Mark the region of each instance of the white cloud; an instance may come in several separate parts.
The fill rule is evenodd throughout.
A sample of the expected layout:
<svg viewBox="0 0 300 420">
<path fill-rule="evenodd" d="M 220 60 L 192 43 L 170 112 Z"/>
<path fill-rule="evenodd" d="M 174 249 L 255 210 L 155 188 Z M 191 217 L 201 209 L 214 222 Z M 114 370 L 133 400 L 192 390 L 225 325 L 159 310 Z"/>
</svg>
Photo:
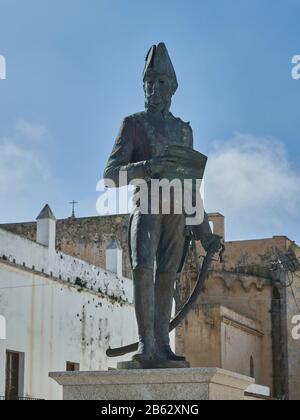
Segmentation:
<svg viewBox="0 0 300 420">
<path fill-rule="evenodd" d="M 23 119 L 21 124 L 20 121 L 8 136 L 0 137 L 0 200 L 1 204 L 0 215 L 0 223 L 4 223 L 10 221 L 27 220 L 32 220 L 36 212 L 48 199 L 53 183 L 53 179 L 46 160 L 39 144 L 34 142 L 31 143 L 27 140 L 42 140 L 47 131 L 44 127 L 27 122 Z"/>
<path fill-rule="evenodd" d="M 49 172 L 46 165 L 42 163 L 41 158 L 36 151 L 26 149 L 5 139 L 4 141 L 0 142 L 0 195 L 2 199 L 9 197 L 13 197 L 15 195 L 29 190 L 38 184 L 47 180 L 49 176 Z"/>
<path fill-rule="evenodd" d="M 46 129 L 43 125 L 27 121 L 23 119 L 21 119 L 17 122 L 16 126 L 16 130 L 18 134 L 30 140 L 36 141 L 40 141 L 45 135 L 46 133 Z"/>
<path fill-rule="evenodd" d="M 286 234 L 289 229 L 289 224 L 297 223 L 297 215 L 300 203 L 300 174 L 293 169 L 287 155 L 285 147 L 279 140 L 269 137 L 258 137 L 248 134 L 237 133 L 233 138 L 227 141 L 214 143 L 212 152 L 209 157 L 209 161 L 206 174 L 205 188 L 206 194 L 206 206 L 209 211 L 220 211 L 226 216 L 230 232 L 234 237 L 245 238 L 249 235 L 260 237 L 267 235 Z"/>
</svg>

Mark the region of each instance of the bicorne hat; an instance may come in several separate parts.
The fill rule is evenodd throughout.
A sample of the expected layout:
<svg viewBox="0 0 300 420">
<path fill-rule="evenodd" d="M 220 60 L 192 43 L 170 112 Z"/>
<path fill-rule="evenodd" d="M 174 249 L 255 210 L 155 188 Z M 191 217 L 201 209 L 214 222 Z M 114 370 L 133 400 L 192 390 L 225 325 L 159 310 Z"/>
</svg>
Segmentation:
<svg viewBox="0 0 300 420">
<path fill-rule="evenodd" d="M 173 84 L 173 94 L 177 90 L 178 84 L 176 74 L 167 49 L 164 43 L 159 43 L 158 46 L 154 45 L 150 48 L 146 57 L 145 67 L 143 74 L 143 80 L 145 81 L 146 77 L 154 73 L 161 75 L 166 76 L 172 80 Z"/>
</svg>

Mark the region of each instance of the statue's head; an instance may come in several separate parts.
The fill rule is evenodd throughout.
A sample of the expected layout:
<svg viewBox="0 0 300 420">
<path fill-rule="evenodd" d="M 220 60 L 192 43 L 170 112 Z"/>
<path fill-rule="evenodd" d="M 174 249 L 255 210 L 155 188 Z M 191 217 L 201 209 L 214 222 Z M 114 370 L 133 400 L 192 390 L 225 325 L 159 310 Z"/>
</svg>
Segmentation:
<svg viewBox="0 0 300 420">
<path fill-rule="evenodd" d="M 151 47 L 146 57 L 146 61 L 143 75 L 145 98 L 145 105 L 147 110 L 154 112 L 158 112 L 165 113 L 169 111 L 171 104 L 171 99 L 178 87 L 177 77 L 166 47 L 164 43 L 160 43 Z"/>
</svg>

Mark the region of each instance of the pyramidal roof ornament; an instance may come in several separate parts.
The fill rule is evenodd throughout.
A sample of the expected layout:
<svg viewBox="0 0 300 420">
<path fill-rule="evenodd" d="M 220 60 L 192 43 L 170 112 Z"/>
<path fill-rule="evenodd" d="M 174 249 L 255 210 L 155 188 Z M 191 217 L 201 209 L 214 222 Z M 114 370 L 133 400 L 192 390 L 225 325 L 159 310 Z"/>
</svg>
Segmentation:
<svg viewBox="0 0 300 420">
<path fill-rule="evenodd" d="M 41 220 L 46 219 L 56 220 L 56 219 L 49 205 L 47 203 L 44 208 L 42 210 L 37 218 L 37 220 Z"/>
</svg>

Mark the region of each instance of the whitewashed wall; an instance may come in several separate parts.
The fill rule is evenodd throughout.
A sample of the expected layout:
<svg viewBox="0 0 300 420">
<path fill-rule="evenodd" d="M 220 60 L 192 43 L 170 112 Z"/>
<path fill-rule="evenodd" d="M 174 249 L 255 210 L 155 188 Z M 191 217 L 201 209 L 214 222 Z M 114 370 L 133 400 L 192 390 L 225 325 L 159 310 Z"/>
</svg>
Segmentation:
<svg viewBox="0 0 300 420">
<path fill-rule="evenodd" d="M 50 250 L 46 247 L 4 230 L 0 228 L 0 258 L 4 256 L 9 261 L 25 267 L 38 273 L 42 272 L 49 276 L 74 284 L 79 280 L 86 283 L 86 287 L 92 290 L 103 293 L 117 299 L 122 298 L 132 303 L 133 297 L 132 280 L 123 277 L 119 278 L 116 274 L 100 268 L 60 252 Z"/>
<path fill-rule="evenodd" d="M 63 396 L 60 387 L 47 377 L 50 371 L 65 371 L 67 361 L 79 363 L 81 370 L 105 370 L 109 367 L 115 367 L 118 359 L 107 359 L 105 352 L 107 348 L 131 343 L 137 339 L 136 324 L 132 302 L 132 281 L 125 278 L 119 278 L 114 274 L 59 252 L 51 252 L 45 247 L 0 229 L 0 314 L 6 317 L 6 340 L 0 340 L 0 395 L 5 395 L 5 372 L 6 350 L 25 352 L 25 369 L 24 396 L 48 399 L 59 399 Z M 78 287 L 73 286 L 77 283 Z"/>
</svg>

